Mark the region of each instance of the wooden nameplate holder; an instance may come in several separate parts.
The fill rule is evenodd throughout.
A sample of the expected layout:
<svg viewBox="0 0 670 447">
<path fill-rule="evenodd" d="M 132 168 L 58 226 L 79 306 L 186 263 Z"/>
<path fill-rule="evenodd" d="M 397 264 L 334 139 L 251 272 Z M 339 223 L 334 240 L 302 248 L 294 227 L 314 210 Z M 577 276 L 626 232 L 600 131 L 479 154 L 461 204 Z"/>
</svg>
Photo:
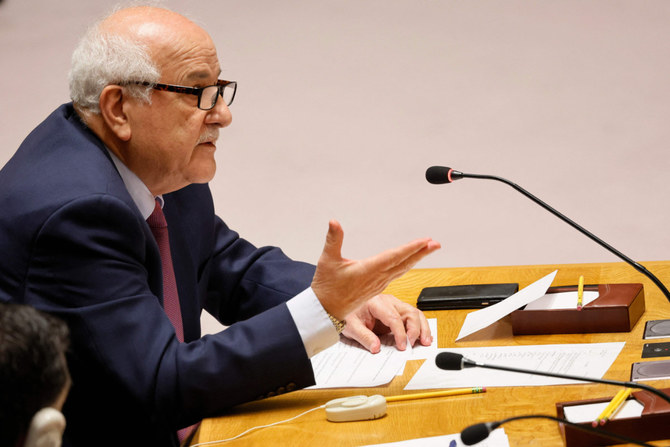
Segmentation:
<svg viewBox="0 0 670 447">
<path fill-rule="evenodd" d="M 645 310 L 644 290 L 642 284 L 602 284 L 583 287 L 585 291 L 598 291 L 599 297 L 579 310 L 575 307 L 570 309 L 554 309 L 532 310 L 519 309 L 511 313 L 513 335 L 584 333 L 630 332 Z M 547 294 L 554 293 L 576 291 L 578 286 L 560 286 L 548 288 Z"/>
<path fill-rule="evenodd" d="M 639 401 L 644 407 L 640 417 L 626 418 L 615 418 L 610 420 L 601 428 L 610 432 L 628 437 L 643 442 L 670 439 L 670 404 L 658 396 L 645 390 L 641 390 L 631 394 L 630 398 Z M 612 439 L 583 431 L 565 424 L 560 424 L 560 429 L 567 447 L 582 447 L 601 446 L 621 444 L 621 441 L 616 441 Z M 612 398 L 600 398 L 588 400 L 556 403 L 557 413 L 558 418 L 565 418 L 564 409 L 568 406 L 607 402 Z M 577 425 L 591 426 L 591 421 Z M 670 393 L 670 389 L 661 389 L 665 394 Z"/>
</svg>

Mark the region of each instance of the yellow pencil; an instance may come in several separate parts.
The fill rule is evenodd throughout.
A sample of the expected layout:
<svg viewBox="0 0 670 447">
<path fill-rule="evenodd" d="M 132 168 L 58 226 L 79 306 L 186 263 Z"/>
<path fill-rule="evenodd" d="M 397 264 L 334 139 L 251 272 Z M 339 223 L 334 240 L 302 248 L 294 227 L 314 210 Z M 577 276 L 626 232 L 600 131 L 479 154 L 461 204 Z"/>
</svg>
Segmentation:
<svg viewBox="0 0 670 447">
<path fill-rule="evenodd" d="M 419 393 L 402 395 L 390 396 L 386 397 L 386 402 L 395 402 L 399 401 L 417 399 L 449 396 L 482 393 L 486 391 L 486 387 L 475 387 L 469 388 L 455 389 L 435 392 Z"/>
<path fill-rule="evenodd" d="M 584 276 L 580 275 L 579 279 L 578 290 L 578 296 L 577 309 L 580 310 L 582 309 L 583 298 L 584 284 Z"/>
<path fill-rule="evenodd" d="M 596 427 L 606 418 L 610 417 L 613 411 L 620 399 L 627 392 L 625 391 L 629 388 L 625 388 L 618 391 L 617 393 L 603 410 L 597 418 L 592 422 L 592 426 Z"/>
<path fill-rule="evenodd" d="M 619 398 L 615 403 L 609 414 L 604 418 L 600 419 L 600 425 L 603 425 L 615 415 L 621 408 L 633 390 L 630 388 L 626 388 Z"/>
</svg>

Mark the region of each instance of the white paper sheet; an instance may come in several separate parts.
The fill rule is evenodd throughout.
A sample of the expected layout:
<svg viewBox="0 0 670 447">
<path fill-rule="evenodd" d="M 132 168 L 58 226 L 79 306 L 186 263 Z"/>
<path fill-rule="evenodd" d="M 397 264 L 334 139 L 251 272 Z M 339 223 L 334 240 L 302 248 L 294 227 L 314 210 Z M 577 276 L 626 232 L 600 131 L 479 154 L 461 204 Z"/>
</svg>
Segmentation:
<svg viewBox="0 0 670 447">
<path fill-rule="evenodd" d="M 379 444 L 369 445 L 366 447 L 460 447 L 465 445 L 460 440 L 460 434 L 452 434 L 448 435 L 431 437 L 414 439 L 410 440 Z M 494 430 L 490 433 L 488 438 L 476 444 L 479 447 L 509 447 L 509 440 L 503 428 L 499 428 Z"/>
<path fill-rule="evenodd" d="M 463 338 L 490 325 L 519 308 L 545 295 L 557 272 L 557 270 L 553 272 L 519 291 L 513 295 L 495 304 L 471 313 L 467 315 L 460 332 L 456 340 Z"/>
<path fill-rule="evenodd" d="M 395 346 L 394 338 L 391 334 L 380 337 L 382 343 L 380 353 L 373 354 L 356 342 L 348 339 L 342 338 L 338 343 L 316 355 L 311 360 L 317 384 L 308 389 L 348 387 L 372 387 L 389 383 L 396 375 L 402 374 L 406 361 L 411 359 L 434 358 L 437 351 L 437 319 L 429 319 L 428 321 L 433 337 L 433 346 L 425 347 L 417 344 L 413 348 L 409 347 L 404 351 L 399 351 Z"/>
<path fill-rule="evenodd" d="M 514 367 L 530 370 L 596 378 L 602 378 L 619 354 L 625 343 L 620 341 L 611 343 L 511 346 L 443 349 L 437 350 L 459 353 L 468 359 L 486 364 Z M 575 381 L 521 373 L 516 373 L 477 367 L 454 371 L 448 371 L 437 368 L 434 359 L 428 359 L 420 368 L 404 389 L 408 390 L 454 388 L 480 386 L 488 387 L 509 386 L 531 386 L 582 383 Z"/>
<path fill-rule="evenodd" d="M 578 295 L 577 291 L 567 291 L 569 292 L 551 293 L 547 294 L 526 305 L 525 310 L 531 310 L 558 309 L 574 309 L 577 307 Z M 590 303 L 599 297 L 598 291 L 584 291 L 583 294 L 582 305 L 584 306 Z"/>
</svg>

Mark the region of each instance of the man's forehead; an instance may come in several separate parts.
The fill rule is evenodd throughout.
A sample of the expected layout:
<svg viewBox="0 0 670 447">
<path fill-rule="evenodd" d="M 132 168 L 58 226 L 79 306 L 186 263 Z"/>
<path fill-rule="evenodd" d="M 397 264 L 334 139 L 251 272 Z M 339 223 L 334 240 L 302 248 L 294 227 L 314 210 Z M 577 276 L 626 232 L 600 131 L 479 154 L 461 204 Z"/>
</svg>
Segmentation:
<svg viewBox="0 0 670 447">
<path fill-rule="evenodd" d="M 185 80 L 192 81 L 206 80 L 210 78 L 212 74 L 212 71 L 208 70 L 194 69 L 196 70 L 191 71 L 186 75 Z M 219 69 L 214 73 L 217 78 L 220 76 L 221 70 Z"/>
<path fill-rule="evenodd" d="M 191 83 L 206 82 L 211 82 L 217 78 L 221 71 L 216 50 L 208 36 L 203 33 L 200 39 L 188 39 L 180 35 L 163 36 L 152 48 L 152 57 L 160 71 L 165 82 L 187 82 Z"/>
</svg>

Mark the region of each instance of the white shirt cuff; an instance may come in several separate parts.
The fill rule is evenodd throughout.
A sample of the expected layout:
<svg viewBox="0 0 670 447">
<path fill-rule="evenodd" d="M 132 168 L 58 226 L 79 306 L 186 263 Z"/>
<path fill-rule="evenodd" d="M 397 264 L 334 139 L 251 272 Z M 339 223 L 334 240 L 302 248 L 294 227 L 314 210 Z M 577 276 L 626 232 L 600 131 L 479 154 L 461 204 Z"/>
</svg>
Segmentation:
<svg viewBox="0 0 670 447">
<path fill-rule="evenodd" d="M 290 313 L 297 327 L 308 356 L 310 358 L 338 342 L 339 336 L 327 313 L 310 287 L 299 294 L 292 298 L 286 303 Z"/>
</svg>

